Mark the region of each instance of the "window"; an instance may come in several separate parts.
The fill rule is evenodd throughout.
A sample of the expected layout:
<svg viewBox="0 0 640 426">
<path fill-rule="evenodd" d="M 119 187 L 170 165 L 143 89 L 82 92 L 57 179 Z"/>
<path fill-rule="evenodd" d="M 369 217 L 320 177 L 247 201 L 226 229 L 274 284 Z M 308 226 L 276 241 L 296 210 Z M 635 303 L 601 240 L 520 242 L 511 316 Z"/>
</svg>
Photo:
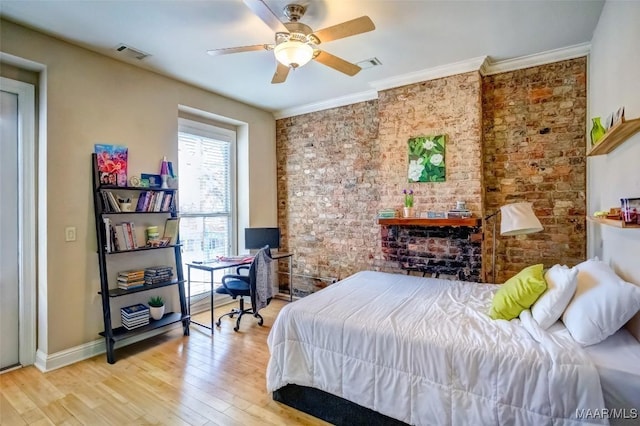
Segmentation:
<svg viewBox="0 0 640 426">
<path fill-rule="evenodd" d="M 178 145 L 179 185 L 180 239 L 183 246 L 183 262 L 214 260 L 217 256 L 227 256 L 234 251 L 235 245 L 235 172 L 235 131 L 180 118 L 179 122 Z M 191 296 L 209 291 L 209 274 L 203 271 L 192 270 L 191 285 Z M 213 280 L 219 282 L 224 271 L 219 271 Z"/>
</svg>

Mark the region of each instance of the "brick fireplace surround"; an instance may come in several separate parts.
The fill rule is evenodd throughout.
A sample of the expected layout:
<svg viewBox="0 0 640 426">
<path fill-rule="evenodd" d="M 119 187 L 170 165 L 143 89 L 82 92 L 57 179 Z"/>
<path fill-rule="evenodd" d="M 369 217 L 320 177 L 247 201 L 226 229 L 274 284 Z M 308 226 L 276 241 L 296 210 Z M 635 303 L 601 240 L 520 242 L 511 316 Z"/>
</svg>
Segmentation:
<svg viewBox="0 0 640 426">
<path fill-rule="evenodd" d="M 410 272 L 414 271 L 450 277 L 461 280 L 478 282 L 482 280 L 482 231 L 480 226 L 470 227 L 446 226 L 438 227 L 434 226 L 400 225 L 381 225 L 381 239 L 382 251 L 385 259 L 391 262 L 398 262 L 401 268 Z"/>
</svg>

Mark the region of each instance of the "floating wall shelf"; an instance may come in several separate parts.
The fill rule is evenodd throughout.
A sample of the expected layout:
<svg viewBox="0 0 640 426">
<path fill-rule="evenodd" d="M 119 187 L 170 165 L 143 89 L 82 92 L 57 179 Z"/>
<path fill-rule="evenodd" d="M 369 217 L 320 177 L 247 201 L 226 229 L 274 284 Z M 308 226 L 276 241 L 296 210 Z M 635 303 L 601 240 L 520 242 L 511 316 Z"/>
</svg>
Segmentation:
<svg viewBox="0 0 640 426">
<path fill-rule="evenodd" d="M 586 220 L 604 225 L 621 228 L 633 228 L 640 229 L 640 224 L 628 223 L 623 222 L 625 221 L 603 218 L 598 218 L 590 216 Z"/>
<path fill-rule="evenodd" d="M 597 144 L 593 146 L 591 150 L 587 154 L 587 156 L 592 156 L 603 155 L 609 153 L 640 130 L 640 118 L 635 118 L 637 119 L 624 120 L 617 124 L 607 131 Z"/>
</svg>

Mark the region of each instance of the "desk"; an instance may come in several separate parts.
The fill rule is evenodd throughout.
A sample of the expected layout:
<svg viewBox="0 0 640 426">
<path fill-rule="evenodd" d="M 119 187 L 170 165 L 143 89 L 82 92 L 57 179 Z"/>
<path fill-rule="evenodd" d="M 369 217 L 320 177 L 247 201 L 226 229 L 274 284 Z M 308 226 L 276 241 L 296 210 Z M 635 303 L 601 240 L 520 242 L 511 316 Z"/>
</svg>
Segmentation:
<svg viewBox="0 0 640 426">
<path fill-rule="evenodd" d="M 210 300 L 211 326 L 197 322 L 191 318 L 190 323 L 204 327 L 210 330 L 213 335 L 214 323 L 214 271 L 230 268 L 235 268 L 242 265 L 250 265 L 250 262 L 242 261 L 209 261 L 205 262 L 195 262 L 187 263 L 187 309 L 189 317 L 190 315 L 190 298 L 191 294 L 190 290 L 191 284 L 191 268 L 210 272 L 210 285 L 211 295 Z M 289 280 L 290 294 L 290 301 L 293 300 L 292 262 L 293 253 L 283 252 L 271 253 L 271 257 L 275 260 L 288 259 Z"/>
</svg>

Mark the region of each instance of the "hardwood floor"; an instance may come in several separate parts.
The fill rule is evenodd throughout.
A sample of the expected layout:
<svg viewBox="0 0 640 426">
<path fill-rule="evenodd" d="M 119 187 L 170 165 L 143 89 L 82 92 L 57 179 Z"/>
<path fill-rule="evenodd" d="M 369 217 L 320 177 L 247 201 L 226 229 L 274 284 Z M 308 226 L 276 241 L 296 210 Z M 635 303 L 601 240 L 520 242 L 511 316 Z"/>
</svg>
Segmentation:
<svg viewBox="0 0 640 426">
<path fill-rule="evenodd" d="M 212 338 L 201 327 L 191 326 L 191 336 L 183 336 L 180 329 L 116 350 L 116 363 L 111 365 L 106 362 L 106 356 L 102 355 L 44 374 L 32 366 L 0 375 L 0 424 L 5 425 L 142 425 L 155 424 L 178 425 L 327 425 L 327 423 L 274 401 L 266 390 L 265 374 L 269 356 L 266 339 L 277 313 L 286 302 L 274 299 L 261 313 L 266 320 L 261 328 L 252 317 L 243 318 L 239 333 L 232 331 L 236 320 L 225 317 Z M 198 315 L 198 321 L 209 323 L 209 313 Z M 216 308 L 216 315 L 226 312 L 232 305 Z"/>
</svg>

